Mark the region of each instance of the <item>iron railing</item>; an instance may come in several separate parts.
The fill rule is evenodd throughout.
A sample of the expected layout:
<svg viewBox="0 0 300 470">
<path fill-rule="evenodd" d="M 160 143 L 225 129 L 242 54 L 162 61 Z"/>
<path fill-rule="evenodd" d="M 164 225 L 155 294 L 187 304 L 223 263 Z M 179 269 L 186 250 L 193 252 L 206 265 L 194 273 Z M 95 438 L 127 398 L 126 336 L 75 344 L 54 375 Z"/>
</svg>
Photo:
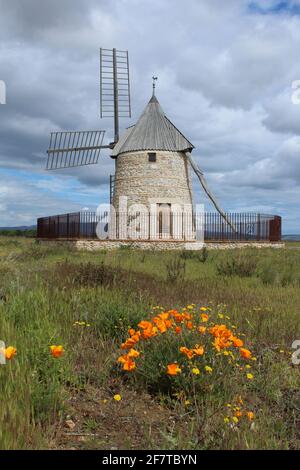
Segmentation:
<svg viewBox="0 0 300 470">
<path fill-rule="evenodd" d="M 281 240 L 281 217 L 276 215 L 269 215 L 253 213 L 226 213 L 236 230 L 231 228 L 218 213 L 169 213 L 167 219 L 163 220 L 161 214 L 145 213 L 126 214 L 117 213 L 115 219 L 111 218 L 108 212 L 98 213 L 86 211 L 40 218 L 37 222 L 37 237 L 55 239 L 87 239 L 108 238 L 114 240 L 126 240 L 130 239 L 149 240 L 190 240 L 194 239 L 212 242 L 242 242 L 247 241 L 276 242 Z"/>
</svg>

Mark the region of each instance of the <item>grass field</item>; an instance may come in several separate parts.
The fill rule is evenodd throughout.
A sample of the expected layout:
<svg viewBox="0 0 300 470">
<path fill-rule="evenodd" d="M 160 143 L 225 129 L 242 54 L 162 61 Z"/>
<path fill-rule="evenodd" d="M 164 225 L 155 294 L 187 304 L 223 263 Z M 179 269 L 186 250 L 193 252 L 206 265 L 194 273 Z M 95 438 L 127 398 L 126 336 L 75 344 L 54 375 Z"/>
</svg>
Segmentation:
<svg viewBox="0 0 300 470">
<path fill-rule="evenodd" d="M 300 366 L 292 364 L 292 342 L 300 338 L 300 252 L 298 244 L 289 244 L 285 250 L 251 249 L 226 252 L 141 252 L 125 249 L 109 252 L 81 252 L 54 246 L 42 246 L 30 239 L 2 237 L 0 241 L 0 340 L 17 349 L 17 355 L 0 367 L 0 449 L 38 448 L 87 449 L 300 449 Z M 189 347 L 196 334 L 194 330 L 182 332 L 177 336 L 170 331 L 146 341 L 140 365 L 133 372 L 123 372 L 117 360 L 121 353 L 120 346 L 128 336 L 128 329 L 162 311 L 161 306 L 166 310 L 186 308 L 199 316 L 199 307 L 208 313 L 209 321 L 201 326 L 209 327 L 211 321 L 220 324 L 225 323 L 239 335 L 256 360 L 246 364 L 237 355 L 229 358 L 221 352 L 214 351 L 209 334 L 205 338 L 205 354 L 198 359 L 200 374 L 191 375 L 188 361 L 184 362 L 178 351 L 179 343 Z M 166 366 L 172 359 L 183 364 L 183 373 L 173 377 L 167 375 Z M 50 353 L 50 345 L 62 345 L 65 353 L 56 359 Z M 238 417 L 245 409 L 255 416 L 250 420 Z M 209 360 L 213 370 L 205 375 L 203 361 Z M 244 379 L 251 371 L 252 379 Z"/>
</svg>

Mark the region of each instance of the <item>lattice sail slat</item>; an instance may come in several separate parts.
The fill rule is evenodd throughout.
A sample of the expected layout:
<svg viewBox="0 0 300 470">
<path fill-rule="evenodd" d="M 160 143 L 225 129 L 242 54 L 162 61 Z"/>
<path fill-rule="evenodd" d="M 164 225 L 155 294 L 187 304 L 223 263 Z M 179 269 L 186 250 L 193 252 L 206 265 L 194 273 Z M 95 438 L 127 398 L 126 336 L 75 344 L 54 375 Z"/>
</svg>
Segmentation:
<svg viewBox="0 0 300 470">
<path fill-rule="evenodd" d="M 52 132 L 50 136 L 50 143 L 47 152 L 48 156 L 46 169 L 50 170 L 97 164 L 99 157 L 101 148 L 107 147 L 102 145 L 105 131 L 101 130 L 97 130 L 93 131 L 74 131 Z"/>
</svg>

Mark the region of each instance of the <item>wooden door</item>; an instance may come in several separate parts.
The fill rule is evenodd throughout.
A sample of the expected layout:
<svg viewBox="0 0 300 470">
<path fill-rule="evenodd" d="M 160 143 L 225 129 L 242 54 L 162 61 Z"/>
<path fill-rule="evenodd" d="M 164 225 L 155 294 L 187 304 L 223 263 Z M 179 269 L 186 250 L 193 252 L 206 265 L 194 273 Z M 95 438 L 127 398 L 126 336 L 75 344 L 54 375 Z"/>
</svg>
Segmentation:
<svg viewBox="0 0 300 470">
<path fill-rule="evenodd" d="M 159 238 L 164 239 L 172 238 L 172 221 L 171 204 L 165 203 L 160 203 L 162 204 L 158 204 L 158 234 Z"/>
</svg>

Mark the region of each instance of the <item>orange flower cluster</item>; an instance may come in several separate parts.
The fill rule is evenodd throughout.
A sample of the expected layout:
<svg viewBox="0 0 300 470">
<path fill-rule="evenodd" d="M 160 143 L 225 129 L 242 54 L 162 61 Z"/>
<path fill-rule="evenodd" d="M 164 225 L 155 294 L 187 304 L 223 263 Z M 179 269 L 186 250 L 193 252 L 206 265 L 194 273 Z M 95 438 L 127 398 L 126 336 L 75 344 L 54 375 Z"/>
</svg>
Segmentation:
<svg viewBox="0 0 300 470">
<path fill-rule="evenodd" d="M 187 359 L 191 359 L 195 356 L 202 356 L 204 353 L 204 347 L 199 345 L 196 345 L 195 348 L 189 349 L 186 347 L 180 347 L 180 352 L 181 352 L 186 355 Z"/>
<path fill-rule="evenodd" d="M 136 367 L 135 358 L 139 357 L 140 352 L 135 349 L 140 341 L 156 337 L 169 331 L 174 334 L 178 335 L 190 333 L 204 335 L 208 332 L 214 337 L 213 346 L 219 352 L 225 349 L 224 354 L 234 358 L 232 351 L 225 351 L 232 346 L 239 349 L 241 357 L 245 359 L 251 358 L 251 352 L 247 349 L 243 348 L 243 341 L 239 338 L 224 324 L 217 324 L 212 322 L 211 309 L 207 307 L 201 307 L 198 311 L 193 303 L 180 311 L 173 309 L 166 311 L 159 307 L 153 309 L 156 313 L 152 319 L 139 321 L 137 329 L 129 328 L 129 337 L 121 344 L 121 349 L 130 351 L 126 354 L 122 354 L 117 361 L 122 364 L 124 371 L 133 371 Z M 203 345 L 196 344 L 193 348 L 189 348 L 184 345 L 178 349 L 189 360 L 204 355 L 205 349 Z M 179 373 L 180 366 L 175 363 L 167 365 L 167 372 L 170 376 Z M 224 314 L 219 314 L 218 318 L 224 318 Z M 231 317 L 225 316 L 227 320 Z M 160 313 L 156 312 L 160 309 Z"/>
<path fill-rule="evenodd" d="M 180 312 L 174 309 L 168 311 L 160 313 L 153 317 L 151 321 L 143 320 L 138 324 L 138 330 L 130 328 L 129 331 L 129 336 L 121 346 L 121 349 L 133 349 L 140 340 L 147 340 L 160 334 L 163 334 L 170 330 L 177 334 L 182 333 L 182 327 L 184 326 L 189 330 L 196 328 L 192 320 L 193 318 L 192 313 L 184 311 Z M 131 371 L 136 368 L 136 364 L 128 354 L 119 357 L 117 361 L 124 365 L 122 370 Z M 204 350 L 195 348 L 192 353 L 193 356 L 203 354 Z"/>
<path fill-rule="evenodd" d="M 127 371 L 131 371 L 135 369 L 136 367 L 136 365 L 132 358 L 138 358 L 140 354 L 141 353 L 133 348 L 131 348 L 127 354 L 119 357 L 118 360 L 122 365 L 123 363 L 123 370 Z"/>
<path fill-rule="evenodd" d="M 181 314 L 176 310 L 169 310 L 169 311 L 161 313 L 153 317 L 151 321 L 143 320 L 138 324 L 138 330 L 130 328 L 129 331 L 129 338 L 121 345 L 121 349 L 128 349 L 130 350 L 128 354 L 120 356 L 117 361 L 123 364 L 123 370 L 128 371 L 133 371 L 136 367 L 135 361 L 133 359 L 140 355 L 139 351 L 133 349 L 140 340 L 147 340 L 158 335 L 166 332 L 172 328 L 177 335 L 181 332 L 181 327 L 176 324 L 180 322 L 190 321 L 191 315 L 186 313 Z M 132 351 L 135 351 L 136 355 L 132 355 Z"/>
<path fill-rule="evenodd" d="M 253 421 L 255 416 L 253 411 L 249 411 L 243 406 L 244 404 L 241 395 L 234 400 L 234 403 L 228 403 L 227 406 L 227 410 L 228 410 L 227 414 L 224 418 L 224 422 L 227 424 L 237 425 L 242 417 L 248 419 L 248 421 L 252 422 Z"/>
<path fill-rule="evenodd" d="M 231 318 L 224 313 L 214 312 L 208 307 L 197 307 L 193 303 L 179 310 L 171 309 L 166 311 L 161 307 L 154 307 L 152 318 L 140 321 L 135 329 L 130 328 L 128 337 L 121 345 L 122 353 L 117 360 L 123 371 L 130 372 L 137 370 L 136 374 L 146 378 L 148 372 L 150 377 L 158 371 L 158 378 L 162 370 L 174 381 L 174 390 L 184 384 L 185 391 L 181 390 L 185 397 L 186 390 L 190 388 L 190 383 L 197 387 L 204 385 L 208 391 L 210 385 L 211 377 L 219 377 L 231 371 L 245 371 L 244 378 L 250 380 L 254 379 L 250 364 L 241 365 L 238 360 L 238 356 L 246 360 L 254 360 L 251 351 L 245 348 L 241 333 L 237 333 L 237 326 L 225 322 Z M 254 413 L 242 407 L 240 403 L 236 403 L 230 410 L 229 416 L 224 417 L 224 422 L 230 422 L 233 427 L 243 415 L 251 422 L 254 418 Z M 166 355 L 159 350 L 162 335 L 166 335 L 166 340 L 162 342 L 166 350 Z M 165 363 L 165 358 L 174 351 L 176 357 L 169 356 L 169 361 Z M 151 356 L 151 345 L 153 339 L 154 345 L 154 354 Z M 227 362 L 231 366 L 223 370 L 223 365 Z M 141 361 L 138 369 L 137 365 L 139 356 Z M 149 363 L 147 355 L 148 350 L 150 357 Z M 219 324 L 220 320 L 225 323 Z"/>
<path fill-rule="evenodd" d="M 215 348 L 216 348 L 218 352 L 223 349 L 233 346 L 239 349 L 241 356 L 245 359 L 251 358 L 251 351 L 242 347 L 244 343 L 242 340 L 234 335 L 231 330 L 226 327 L 226 325 L 222 324 L 220 325 L 216 324 L 208 330 L 215 338 L 213 344 Z"/>
</svg>

